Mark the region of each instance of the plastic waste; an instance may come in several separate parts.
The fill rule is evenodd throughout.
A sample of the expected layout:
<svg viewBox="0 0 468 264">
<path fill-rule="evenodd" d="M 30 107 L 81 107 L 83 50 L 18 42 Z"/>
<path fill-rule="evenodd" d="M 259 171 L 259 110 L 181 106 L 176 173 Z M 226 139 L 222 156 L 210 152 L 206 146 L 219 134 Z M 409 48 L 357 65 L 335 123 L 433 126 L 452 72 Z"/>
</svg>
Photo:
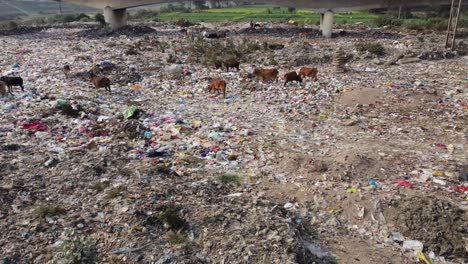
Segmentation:
<svg viewBox="0 0 468 264">
<path fill-rule="evenodd" d="M 433 262 L 426 258 L 426 256 L 421 252 L 423 251 L 418 251 L 416 252 L 419 259 L 423 261 L 424 261 L 425 264 L 433 264 L 431 263 Z"/>
<path fill-rule="evenodd" d="M 132 106 L 130 107 L 126 110 L 124 111 L 123 115 L 125 119 L 129 119 L 136 116 L 139 112 L 139 110 L 136 106 Z"/>
<path fill-rule="evenodd" d="M 396 179 L 395 182 L 399 185 L 404 187 L 413 188 L 413 185 L 409 182 L 403 179 Z"/>
<path fill-rule="evenodd" d="M 11 104 L 8 104 L 4 106 L 4 109 L 7 110 L 12 110 L 16 107 L 15 106 Z"/>
<path fill-rule="evenodd" d="M 452 189 L 456 192 L 468 192 L 468 186 L 460 185 L 454 185 L 456 186 L 452 186 Z"/>
<path fill-rule="evenodd" d="M 47 125 L 41 123 L 41 122 L 38 121 L 34 121 L 30 123 L 23 123 L 22 126 L 24 129 L 38 131 L 43 131 L 47 130 Z"/>
<path fill-rule="evenodd" d="M 436 143 L 435 146 L 439 148 L 446 149 L 447 149 L 447 145 L 442 143 Z"/>
<path fill-rule="evenodd" d="M 378 185 L 372 178 L 368 177 L 367 178 L 368 182 L 370 186 L 374 187 L 378 187 Z"/>
<path fill-rule="evenodd" d="M 145 131 L 144 133 L 144 137 L 148 139 L 152 137 L 153 133 L 150 131 Z"/>
<path fill-rule="evenodd" d="M 407 240 L 403 242 L 403 248 L 412 250 L 417 251 L 422 251 L 423 249 L 423 243 L 417 240 Z"/>
</svg>

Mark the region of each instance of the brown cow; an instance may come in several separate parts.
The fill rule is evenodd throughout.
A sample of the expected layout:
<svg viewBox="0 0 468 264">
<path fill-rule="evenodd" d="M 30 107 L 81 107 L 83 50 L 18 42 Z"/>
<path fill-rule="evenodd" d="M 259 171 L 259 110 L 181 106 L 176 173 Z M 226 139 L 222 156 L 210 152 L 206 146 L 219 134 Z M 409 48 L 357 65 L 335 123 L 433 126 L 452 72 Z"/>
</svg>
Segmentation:
<svg viewBox="0 0 468 264">
<path fill-rule="evenodd" d="M 240 62 L 236 59 L 228 59 L 224 61 L 224 66 L 225 66 L 227 71 L 229 71 L 230 68 L 236 68 L 238 72 L 240 69 Z"/>
<path fill-rule="evenodd" d="M 208 89 L 208 92 L 216 91 L 222 93 L 224 98 L 226 98 L 226 89 L 227 85 L 225 81 L 220 79 L 214 79 L 210 84 L 207 89 Z"/>
<path fill-rule="evenodd" d="M 99 77 L 94 74 L 95 73 L 90 73 L 90 81 L 95 87 L 96 88 L 104 88 L 110 93 L 111 93 L 110 80 L 109 78 L 103 76 Z"/>
<path fill-rule="evenodd" d="M 317 68 L 306 67 L 302 67 L 299 71 L 299 75 L 301 78 L 310 77 L 314 79 L 314 81 L 316 81 L 318 80 L 317 76 L 318 72 Z"/>
<path fill-rule="evenodd" d="M 285 81 L 284 85 L 285 87 L 287 83 L 290 82 L 296 81 L 302 83 L 302 78 L 294 71 L 292 72 L 286 73 L 284 76 Z"/>
<path fill-rule="evenodd" d="M 63 70 L 63 72 L 66 78 L 70 78 L 69 77 L 71 70 L 71 69 L 69 65 L 65 65 L 62 70 Z"/>
<path fill-rule="evenodd" d="M 279 73 L 277 69 L 268 69 L 256 68 L 253 72 L 253 73 L 257 78 L 257 80 L 260 79 L 265 82 L 270 81 L 278 81 L 278 75 Z"/>
</svg>

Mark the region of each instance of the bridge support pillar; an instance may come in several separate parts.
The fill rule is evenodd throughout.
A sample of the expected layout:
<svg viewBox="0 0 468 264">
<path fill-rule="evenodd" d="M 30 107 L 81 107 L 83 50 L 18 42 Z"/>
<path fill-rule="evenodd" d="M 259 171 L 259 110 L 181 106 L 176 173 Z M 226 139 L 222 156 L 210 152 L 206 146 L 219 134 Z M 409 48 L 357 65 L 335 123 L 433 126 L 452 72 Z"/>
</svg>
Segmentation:
<svg viewBox="0 0 468 264">
<path fill-rule="evenodd" d="M 115 10 L 109 7 L 105 7 L 107 8 L 104 8 L 104 15 L 106 23 L 108 23 L 113 30 L 117 29 L 127 25 L 127 21 L 128 17 L 125 7 L 124 9 L 115 9 Z"/>
<path fill-rule="evenodd" d="M 323 14 L 321 14 L 320 19 L 320 30 L 322 31 L 322 35 L 327 38 L 331 38 L 332 34 L 333 25 L 334 21 L 334 14 L 332 11 L 328 11 Z"/>
</svg>

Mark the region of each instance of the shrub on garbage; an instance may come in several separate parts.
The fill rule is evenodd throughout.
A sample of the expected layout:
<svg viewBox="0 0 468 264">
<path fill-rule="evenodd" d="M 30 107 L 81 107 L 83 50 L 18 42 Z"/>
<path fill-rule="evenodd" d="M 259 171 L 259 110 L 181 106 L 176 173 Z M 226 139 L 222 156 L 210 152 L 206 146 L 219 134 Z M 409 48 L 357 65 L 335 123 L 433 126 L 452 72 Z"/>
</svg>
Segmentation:
<svg viewBox="0 0 468 264">
<path fill-rule="evenodd" d="M 121 187 L 116 187 L 118 188 L 114 188 L 106 192 L 105 198 L 108 200 L 114 199 L 117 198 L 117 197 L 122 195 L 123 188 Z"/>
<path fill-rule="evenodd" d="M 98 257 L 96 245 L 95 241 L 82 235 L 77 235 L 73 232 L 67 232 L 66 238 L 63 242 L 50 263 L 57 264 L 93 264 L 98 263 Z"/>
<path fill-rule="evenodd" d="M 277 66 L 278 64 L 278 62 L 276 61 L 273 53 L 270 53 L 268 56 L 267 60 L 266 60 L 265 64 L 269 66 Z"/>
<path fill-rule="evenodd" d="M 186 226 L 186 222 L 183 218 L 179 216 L 179 212 L 182 210 L 181 206 L 175 205 L 167 205 L 159 214 L 159 220 L 161 221 L 171 229 L 175 230 L 179 230 L 185 227 Z"/>
<path fill-rule="evenodd" d="M 380 56 L 385 54 L 385 49 L 382 44 L 381 44 L 377 42 L 363 42 L 355 44 L 356 49 L 360 52 L 365 52 L 367 51 L 376 55 Z"/>
<path fill-rule="evenodd" d="M 16 29 L 20 26 L 17 25 L 19 24 L 14 21 L 9 21 L 8 24 L 8 29 Z"/>
<path fill-rule="evenodd" d="M 193 244 L 182 232 L 178 231 L 179 232 L 174 232 L 170 231 L 166 236 L 166 238 L 167 242 L 171 245 L 176 246 L 185 250 L 190 250 L 193 248 Z"/>
<path fill-rule="evenodd" d="M 68 23 L 80 21 L 90 21 L 90 17 L 87 15 L 83 13 L 78 13 L 80 14 L 71 14 L 57 15 L 50 18 L 48 20 L 49 23 Z"/>
<path fill-rule="evenodd" d="M 163 53 L 165 53 L 165 52 L 169 47 L 170 49 L 170 45 L 169 43 L 164 41 L 159 41 L 161 42 L 157 42 L 157 44 L 156 44 L 159 50 Z"/>
<path fill-rule="evenodd" d="M 76 15 L 76 21 L 86 21 L 90 19 L 91 18 L 87 15 L 83 13 L 80 13 Z"/>
<path fill-rule="evenodd" d="M 6 21 L 4 22 L 0 22 L 0 30 L 13 30 L 18 29 L 19 25 L 16 21 Z"/>
<path fill-rule="evenodd" d="M 226 185 L 240 185 L 241 183 L 241 179 L 238 175 L 230 174 L 221 174 L 216 177 L 219 182 Z"/>
<path fill-rule="evenodd" d="M 184 18 L 178 20 L 178 22 L 177 20 L 175 24 L 180 27 L 188 27 L 192 25 L 192 23 L 186 19 L 182 19 Z"/>
<path fill-rule="evenodd" d="M 98 182 L 90 186 L 90 189 L 94 190 L 98 192 L 102 192 L 103 190 L 109 186 L 109 182 L 107 181 L 105 182 Z"/>
<path fill-rule="evenodd" d="M 39 205 L 34 211 L 34 213 L 38 216 L 42 218 L 46 217 L 50 217 L 66 213 L 66 210 L 63 208 L 59 206 L 45 205 Z"/>
</svg>

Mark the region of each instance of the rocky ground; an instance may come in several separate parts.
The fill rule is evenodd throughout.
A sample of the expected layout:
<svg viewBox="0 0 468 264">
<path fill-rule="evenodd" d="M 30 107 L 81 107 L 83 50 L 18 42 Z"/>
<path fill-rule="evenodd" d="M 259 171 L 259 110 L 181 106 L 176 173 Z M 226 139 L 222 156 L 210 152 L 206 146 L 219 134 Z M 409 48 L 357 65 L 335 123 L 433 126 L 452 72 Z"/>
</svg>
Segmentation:
<svg viewBox="0 0 468 264">
<path fill-rule="evenodd" d="M 241 24 L 207 25 L 231 30 L 227 39 L 213 40 L 185 37 L 175 25 L 163 23 L 146 26 L 134 26 L 113 33 L 92 25 L 75 25 L 64 27 L 27 28 L 0 33 L 0 71 L 5 75 L 20 75 L 25 81 L 25 92 L 16 87 L 14 96 L 0 98 L 0 263 L 370 263 L 468 263 L 468 182 L 467 142 L 468 78 L 467 45 L 461 42 L 457 53 L 443 49 L 445 34 L 437 32 L 424 33 L 381 31 L 356 25 L 337 32 L 334 39 L 317 38 L 316 29 L 292 29 L 279 23 L 257 31 L 243 28 Z M 261 83 L 252 78 L 253 67 L 278 67 L 281 75 L 307 64 L 319 68 L 318 83 L 307 79 L 304 84 Z M 92 87 L 85 75 L 95 62 L 112 81 L 112 94 Z M 241 71 L 228 71 L 210 66 L 210 59 L 221 54 L 241 55 Z M 206 92 L 210 78 L 224 78 L 228 84 L 227 98 Z M 355 44 L 370 41 L 381 43 L 386 51 L 380 55 L 358 51 Z M 345 52 L 346 73 L 336 73 L 332 61 L 337 48 Z M 267 50 L 264 43 L 285 45 L 283 49 Z M 73 71 L 66 79 L 61 68 L 67 63 Z M 308 32 L 307 38 L 298 38 L 300 32 Z"/>
</svg>

